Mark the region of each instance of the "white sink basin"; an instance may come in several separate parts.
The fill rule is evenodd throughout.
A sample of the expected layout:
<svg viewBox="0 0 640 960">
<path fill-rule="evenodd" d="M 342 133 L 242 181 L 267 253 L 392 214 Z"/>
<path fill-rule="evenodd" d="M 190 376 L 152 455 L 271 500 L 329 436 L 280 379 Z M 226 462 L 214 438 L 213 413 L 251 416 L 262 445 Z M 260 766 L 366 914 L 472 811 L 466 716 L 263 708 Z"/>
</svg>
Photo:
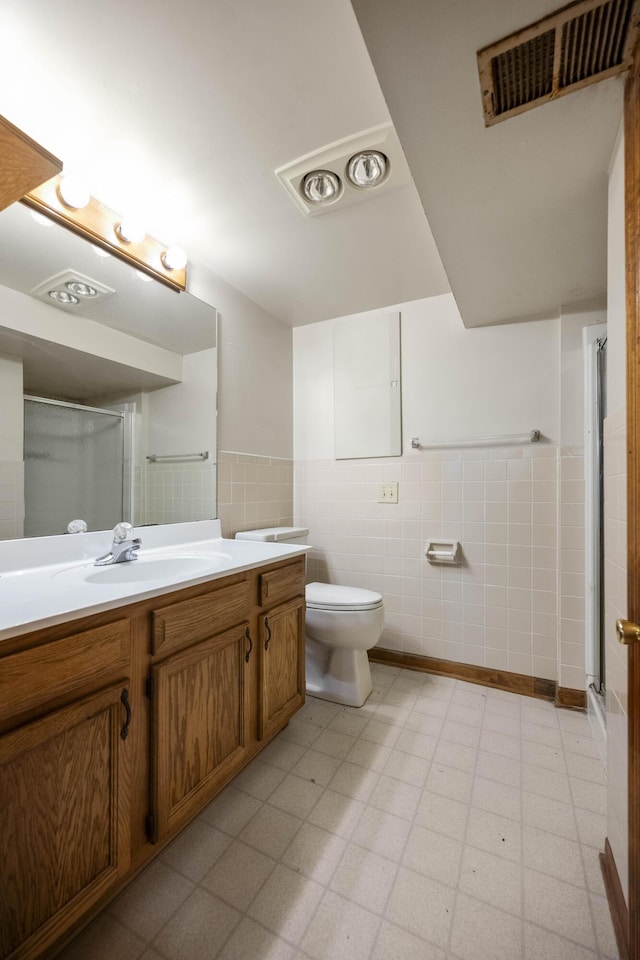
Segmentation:
<svg viewBox="0 0 640 960">
<path fill-rule="evenodd" d="M 178 555 L 158 557 L 141 557 L 135 560 L 103 566 L 85 565 L 57 572 L 52 576 L 85 581 L 92 584 L 129 584 L 164 580 L 176 577 L 180 579 L 215 571 L 227 566 L 231 558 L 225 554 L 208 553 L 196 555 Z"/>
</svg>

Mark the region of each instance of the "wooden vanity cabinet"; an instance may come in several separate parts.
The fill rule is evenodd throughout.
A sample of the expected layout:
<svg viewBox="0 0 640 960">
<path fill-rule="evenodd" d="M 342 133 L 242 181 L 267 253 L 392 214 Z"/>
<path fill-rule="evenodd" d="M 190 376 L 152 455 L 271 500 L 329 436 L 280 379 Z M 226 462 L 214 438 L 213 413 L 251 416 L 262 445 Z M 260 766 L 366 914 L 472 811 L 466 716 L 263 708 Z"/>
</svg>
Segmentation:
<svg viewBox="0 0 640 960">
<path fill-rule="evenodd" d="M 287 722 L 304 701 L 304 558 L 294 558 L 83 618 L 75 627 L 61 625 L 0 643 L 0 960 L 36 960 L 53 957 L 70 933 L 79 929 L 214 796 Z"/>
</svg>

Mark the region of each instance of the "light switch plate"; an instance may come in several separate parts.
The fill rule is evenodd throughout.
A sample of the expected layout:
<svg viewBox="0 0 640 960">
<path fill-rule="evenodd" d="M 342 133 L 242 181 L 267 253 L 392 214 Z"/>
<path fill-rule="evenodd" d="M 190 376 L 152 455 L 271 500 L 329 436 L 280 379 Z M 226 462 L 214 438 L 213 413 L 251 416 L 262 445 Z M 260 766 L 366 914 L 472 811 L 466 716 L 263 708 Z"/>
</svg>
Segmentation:
<svg viewBox="0 0 640 960">
<path fill-rule="evenodd" d="M 387 482 L 379 485 L 378 494 L 378 503 L 398 503 L 398 481 L 393 482 Z"/>
</svg>

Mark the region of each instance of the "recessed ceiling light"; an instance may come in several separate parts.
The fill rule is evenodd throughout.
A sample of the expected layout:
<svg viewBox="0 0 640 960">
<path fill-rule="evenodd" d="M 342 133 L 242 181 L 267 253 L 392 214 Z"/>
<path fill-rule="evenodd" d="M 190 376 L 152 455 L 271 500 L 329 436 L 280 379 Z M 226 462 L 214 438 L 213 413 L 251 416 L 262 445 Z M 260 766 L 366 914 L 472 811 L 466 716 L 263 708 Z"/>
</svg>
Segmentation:
<svg viewBox="0 0 640 960">
<path fill-rule="evenodd" d="M 97 290 L 92 286 L 86 283 L 79 281 L 70 281 L 66 283 L 67 289 L 71 291 L 71 293 L 79 297 L 91 298 L 97 296 Z"/>
<path fill-rule="evenodd" d="M 68 305 L 75 305 L 79 303 L 79 298 L 71 293 L 64 290 L 51 290 L 48 295 L 52 299 L 61 304 Z"/>
<path fill-rule="evenodd" d="M 319 205 L 321 204 L 326 205 L 334 202 L 339 198 L 342 188 L 342 184 L 340 179 L 337 174 L 327 170 L 316 170 L 307 174 L 302 181 L 302 191 L 303 195 L 308 202 Z"/>
<path fill-rule="evenodd" d="M 378 186 L 383 182 L 389 172 L 389 160 L 381 151 L 369 150 L 359 152 L 350 158 L 347 169 L 347 176 L 352 185 L 361 189 L 366 189 Z"/>
</svg>

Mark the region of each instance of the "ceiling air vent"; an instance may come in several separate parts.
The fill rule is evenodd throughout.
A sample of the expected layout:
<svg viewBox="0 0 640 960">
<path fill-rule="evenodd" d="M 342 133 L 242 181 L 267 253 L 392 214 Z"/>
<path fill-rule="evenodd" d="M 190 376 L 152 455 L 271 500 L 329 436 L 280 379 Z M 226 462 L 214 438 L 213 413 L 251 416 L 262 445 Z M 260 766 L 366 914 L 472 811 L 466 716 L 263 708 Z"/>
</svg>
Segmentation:
<svg viewBox="0 0 640 960">
<path fill-rule="evenodd" d="M 603 79 L 616 75 L 629 67 L 640 27 L 640 0 L 578 0 L 532 25 L 517 32 L 481 50 L 477 53 L 485 122 L 487 126 Z"/>
</svg>

